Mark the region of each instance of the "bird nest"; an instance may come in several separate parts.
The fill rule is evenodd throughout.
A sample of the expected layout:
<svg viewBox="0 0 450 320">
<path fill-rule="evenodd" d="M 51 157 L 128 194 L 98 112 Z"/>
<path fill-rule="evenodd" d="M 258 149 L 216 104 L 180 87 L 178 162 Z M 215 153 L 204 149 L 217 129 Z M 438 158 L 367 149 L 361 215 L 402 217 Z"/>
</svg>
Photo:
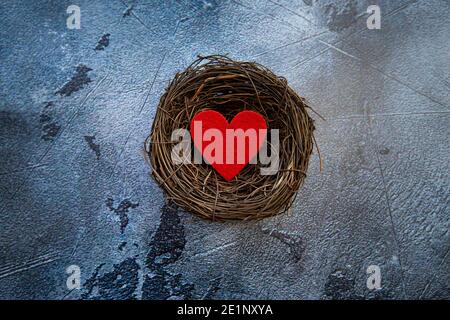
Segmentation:
<svg viewBox="0 0 450 320">
<path fill-rule="evenodd" d="M 152 174 L 157 182 L 165 191 L 169 199 L 184 209 L 201 217 L 214 220 L 237 219 L 259 219 L 279 214 L 288 210 L 305 178 L 314 143 L 314 124 L 308 113 L 308 107 L 302 97 L 289 87 L 285 78 L 277 76 L 267 68 L 257 63 L 235 61 L 223 56 L 200 57 L 184 71 L 176 74 L 160 100 L 150 135 L 146 142 L 146 150 L 152 169 Z M 210 109 L 218 111 L 229 121 L 240 111 L 251 110 L 258 112 L 265 118 L 268 129 L 274 128 L 279 129 L 279 169 L 275 175 L 261 175 L 260 168 L 261 164 L 248 164 L 232 181 L 227 181 L 218 174 L 210 164 L 174 164 L 171 157 L 172 148 L 176 142 L 170 140 L 174 129 L 183 128 L 188 129 L 192 118 L 199 112 Z"/>
</svg>

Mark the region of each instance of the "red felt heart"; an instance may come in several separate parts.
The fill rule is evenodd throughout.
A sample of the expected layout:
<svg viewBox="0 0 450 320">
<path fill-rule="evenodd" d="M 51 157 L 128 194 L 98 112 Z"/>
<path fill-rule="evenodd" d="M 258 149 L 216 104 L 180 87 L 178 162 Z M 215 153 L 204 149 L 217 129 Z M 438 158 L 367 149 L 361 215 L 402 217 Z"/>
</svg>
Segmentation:
<svg viewBox="0 0 450 320">
<path fill-rule="evenodd" d="M 208 110 L 197 113 L 191 121 L 190 128 L 190 132 L 196 148 L 202 153 L 203 159 L 215 169 L 225 180 L 230 181 L 256 156 L 266 138 L 267 130 L 266 122 L 262 115 L 253 111 L 245 111 L 239 112 L 229 124 L 226 119 L 221 113 L 212 110 Z"/>
</svg>

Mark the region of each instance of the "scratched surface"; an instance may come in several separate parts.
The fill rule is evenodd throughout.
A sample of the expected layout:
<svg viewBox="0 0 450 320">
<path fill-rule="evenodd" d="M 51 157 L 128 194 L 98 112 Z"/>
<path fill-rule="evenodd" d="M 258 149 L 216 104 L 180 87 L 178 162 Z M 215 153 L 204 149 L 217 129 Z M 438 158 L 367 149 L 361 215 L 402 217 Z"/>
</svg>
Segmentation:
<svg viewBox="0 0 450 320">
<path fill-rule="evenodd" d="M 216 299 L 220 298 L 319 299 L 360 299 L 449 298 L 449 213 L 450 53 L 450 3 L 444 0 L 418 1 L 295 0 L 236 1 L 77 1 L 81 9 L 81 30 L 68 30 L 66 24 L 68 1 L 1 1 L 0 56 L 0 207 L 2 219 L 0 233 L 0 298 L 36 299 Z M 309 175 L 290 213 L 257 222 L 212 223 L 197 218 L 165 202 L 162 191 L 149 176 L 149 169 L 141 154 L 142 143 L 149 132 L 159 98 L 171 77 L 201 54 L 225 53 L 236 59 L 258 61 L 283 76 L 327 121 L 317 120 L 316 136 L 325 164 L 321 173 L 317 154 L 313 154 Z M 381 7 L 381 30 L 367 30 L 367 5 L 376 3 Z M 81 289 L 67 290 L 65 269 L 71 264 L 81 267 Z M 366 287 L 368 265 L 380 266 L 382 288 L 372 292 Z"/>
</svg>

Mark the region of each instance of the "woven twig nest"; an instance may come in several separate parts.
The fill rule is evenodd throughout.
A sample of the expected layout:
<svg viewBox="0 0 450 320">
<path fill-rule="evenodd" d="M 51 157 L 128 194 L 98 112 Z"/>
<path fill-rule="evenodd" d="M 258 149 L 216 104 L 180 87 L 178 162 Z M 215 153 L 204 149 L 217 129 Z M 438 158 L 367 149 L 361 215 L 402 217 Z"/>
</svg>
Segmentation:
<svg viewBox="0 0 450 320">
<path fill-rule="evenodd" d="M 238 62 L 222 56 L 200 57 L 184 71 L 176 74 L 160 100 L 150 135 L 147 140 L 146 151 L 150 159 L 153 176 L 165 191 L 169 199 L 186 210 L 205 218 L 216 220 L 233 219 L 259 219 L 284 212 L 290 207 L 298 190 L 305 179 L 314 140 L 313 134 L 314 128 L 313 120 L 308 115 L 307 106 L 301 97 L 288 86 L 286 79 L 277 76 L 263 66 L 252 62 Z M 228 182 L 224 179 L 208 164 L 174 164 L 170 156 L 174 142 L 170 140 L 174 129 L 183 128 L 188 129 L 191 121 L 195 114 L 208 109 L 212 109 L 220 112 L 230 121 L 239 111 L 252 110 L 264 115 L 268 128 L 279 128 L 279 171 L 273 175 L 260 175 L 260 164 L 249 164 L 232 180 Z"/>
</svg>

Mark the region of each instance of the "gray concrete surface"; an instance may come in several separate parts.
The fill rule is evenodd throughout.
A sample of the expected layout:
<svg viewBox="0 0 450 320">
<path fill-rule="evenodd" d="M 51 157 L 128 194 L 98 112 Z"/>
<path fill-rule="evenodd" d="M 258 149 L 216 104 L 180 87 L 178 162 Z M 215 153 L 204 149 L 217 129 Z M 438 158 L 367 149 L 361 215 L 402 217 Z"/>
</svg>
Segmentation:
<svg viewBox="0 0 450 320">
<path fill-rule="evenodd" d="M 2 220 L 0 234 L 0 299 L 180 299 L 249 298 L 260 299 L 449 299 L 449 244 L 450 24 L 450 3 L 444 0 L 418 1 L 295 0 L 165 1 L 1 1 L 0 17 L 0 140 L 0 207 Z M 260 61 L 285 78 L 327 121 L 317 119 L 316 137 L 324 158 L 324 170 L 320 173 L 317 154 L 312 157 L 309 175 L 290 213 L 258 222 L 213 223 L 201 220 L 166 203 L 161 189 L 149 178 L 149 169 L 141 154 L 142 143 L 149 132 L 160 95 L 175 72 L 184 69 L 197 55 L 227 54 L 236 59 Z M 81 267 L 81 290 L 67 290 L 65 268 L 75 264 Z M 72 3 L 81 7 L 81 30 L 66 29 L 66 8 Z M 381 5 L 381 30 L 368 30 L 366 24 L 368 4 Z M 380 266 L 382 288 L 371 292 L 366 286 L 368 265 Z"/>
</svg>

